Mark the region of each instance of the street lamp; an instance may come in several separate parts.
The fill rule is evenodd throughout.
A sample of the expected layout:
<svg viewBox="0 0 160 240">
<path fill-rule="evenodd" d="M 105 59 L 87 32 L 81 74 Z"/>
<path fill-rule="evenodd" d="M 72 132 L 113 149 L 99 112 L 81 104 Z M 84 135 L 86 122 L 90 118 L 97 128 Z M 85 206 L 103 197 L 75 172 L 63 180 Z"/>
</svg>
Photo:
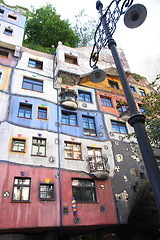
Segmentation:
<svg viewBox="0 0 160 240">
<path fill-rule="evenodd" d="M 129 84 L 116 48 L 116 43 L 112 37 L 112 36 L 116 29 L 116 24 L 122 14 L 125 14 L 124 18 L 124 22 L 126 26 L 130 28 L 134 28 L 140 26 L 144 21 L 147 15 L 147 10 L 143 5 L 139 4 L 132 5 L 133 0 L 123 0 L 125 1 L 117 0 L 112 0 L 109 6 L 103 11 L 103 5 L 100 0 L 96 2 L 96 8 L 99 12 L 100 16 L 100 21 L 94 35 L 94 43 L 93 48 L 90 59 L 90 65 L 93 69 L 90 75 L 90 81 L 94 82 L 101 82 L 105 80 L 106 76 L 96 65 L 98 61 L 99 54 L 101 49 L 107 45 L 111 51 L 121 82 L 126 98 L 129 108 L 131 115 L 128 121 L 131 126 L 134 127 L 135 132 L 139 145 L 144 161 L 153 192 L 159 213 L 160 215 L 160 172 L 153 152 L 144 126 L 145 121 L 145 117 L 143 114 L 139 114 L 137 107 L 130 89 Z"/>
</svg>

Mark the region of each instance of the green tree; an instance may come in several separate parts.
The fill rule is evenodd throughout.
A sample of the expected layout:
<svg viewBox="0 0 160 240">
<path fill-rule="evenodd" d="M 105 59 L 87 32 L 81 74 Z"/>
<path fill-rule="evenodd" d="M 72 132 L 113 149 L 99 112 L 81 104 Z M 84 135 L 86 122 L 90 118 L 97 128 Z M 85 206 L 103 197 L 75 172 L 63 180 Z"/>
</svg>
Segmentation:
<svg viewBox="0 0 160 240">
<path fill-rule="evenodd" d="M 36 9 L 32 8 L 32 11 L 28 13 L 26 24 L 25 32 L 24 43 L 23 45 L 34 49 L 37 50 L 49 52 L 51 51 L 53 54 L 53 49 L 50 47 L 53 46 L 56 48 L 59 41 L 60 41 L 65 45 L 73 47 L 76 47 L 79 41 L 78 36 L 76 36 L 70 25 L 68 20 L 62 20 L 60 19 L 60 15 L 57 14 L 55 8 L 53 8 L 51 4 L 47 4 L 47 5 L 38 9 Z"/>
<path fill-rule="evenodd" d="M 144 105 L 143 106 L 144 110 L 144 114 L 146 117 L 145 125 L 146 127 L 147 133 L 148 135 L 152 146 L 156 148 L 160 148 L 160 75 L 158 75 L 155 81 L 153 81 L 150 85 L 150 87 L 154 90 L 149 93 L 146 96 L 142 101 Z"/>
<path fill-rule="evenodd" d="M 92 41 L 94 37 L 94 35 L 96 28 L 97 24 L 95 20 L 94 19 L 89 17 L 89 16 L 85 14 L 85 10 L 84 9 L 80 11 L 78 15 L 75 16 L 76 23 L 73 27 L 74 32 L 75 34 L 79 39 L 78 47 L 82 47 L 91 45 L 93 44 Z"/>
</svg>

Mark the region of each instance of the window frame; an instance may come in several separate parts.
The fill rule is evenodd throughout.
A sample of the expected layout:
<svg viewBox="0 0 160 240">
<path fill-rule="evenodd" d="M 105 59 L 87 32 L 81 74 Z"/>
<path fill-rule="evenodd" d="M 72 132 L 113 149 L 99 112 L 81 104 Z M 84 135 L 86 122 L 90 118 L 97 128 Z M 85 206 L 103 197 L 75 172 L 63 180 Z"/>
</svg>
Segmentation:
<svg viewBox="0 0 160 240">
<path fill-rule="evenodd" d="M 32 104 L 31 104 L 20 102 L 19 104 L 18 115 L 16 115 L 20 118 L 31 119 L 32 117 Z M 20 116 L 19 113 L 20 115 L 20 109 L 24 110 L 24 116 Z M 30 117 L 26 117 L 25 114 L 26 116 L 26 111 L 28 111 L 30 111 Z M 29 107 L 31 108 L 29 109 L 28 107 L 28 110 L 27 109 L 27 104 L 28 106 Z M 23 105 L 25 106 L 20 106 Z M 25 107 L 26 104 L 26 109 Z"/>
<path fill-rule="evenodd" d="M 91 169 L 92 172 L 97 171 L 104 171 L 105 169 L 105 165 L 103 159 L 102 152 L 102 148 L 91 147 L 87 147 L 88 155 L 88 157 L 93 157 L 94 163 L 94 169 Z M 97 157 L 99 157 L 101 160 L 101 164 L 103 168 L 104 169 L 100 169 L 98 166 Z M 89 155 L 89 150 L 93 150 L 93 155 Z M 96 156 L 96 151 L 98 150 L 100 154 L 100 157 L 98 156 Z"/>
<path fill-rule="evenodd" d="M 31 156 L 46 157 L 46 138 L 36 137 L 32 137 L 32 151 L 31 149 L 32 153 L 31 151 Z M 37 146 L 38 150 L 37 149 L 38 152 L 36 153 L 40 153 L 40 147 L 44 147 L 44 151 L 45 149 L 44 153 L 45 151 L 44 155 L 38 154 L 33 154 L 33 146 Z M 45 144 L 39 143 L 38 144 L 38 140 L 36 143 L 33 143 L 33 141 L 34 139 L 39 140 L 45 141 Z"/>
<path fill-rule="evenodd" d="M 22 88 L 25 89 L 32 91 L 43 93 L 43 81 L 39 80 L 26 77 L 23 77 Z M 34 87 L 36 86 L 40 86 L 41 88 L 41 90 L 37 90 L 37 88 L 35 91 Z M 24 86 L 26 84 L 31 85 L 31 88 L 28 88 Z M 38 84 L 39 83 L 41 84 Z"/>
<path fill-rule="evenodd" d="M 55 183 L 50 182 L 52 183 L 46 183 L 43 182 L 39 183 L 39 200 L 42 201 L 55 201 L 56 200 L 55 191 Z M 42 185 L 45 186 L 52 186 L 53 187 L 52 191 L 52 195 L 51 193 L 52 197 L 50 198 L 45 197 L 47 198 L 45 198 L 41 197 L 41 193 L 43 192 L 46 193 L 46 196 L 49 191 L 41 191 L 41 187 Z"/>
<path fill-rule="evenodd" d="M 115 89 L 119 89 L 119 87 L 118 82 L 111 80 L 108 79 L 109 88 L 110 87 Z M 113 85 L 115 86 L 117 87 L 113 87 Z"/>
<path fill-rule="evenodd" d="M 114 133 L 123 134 L 128 134 L 128 130 L 126 124 L 123 122 L 112 120 L 111 119 L 112 131 L 113 129 L 113 124 L 116 123 L 117 128 L 118 126 L 119 131 L 118 132 L 116 131 L 117 132 L 113 131 Z M 124 133 L 120 131 L 120 127 L 125 127 L 126 133 Z"/>
<path fill-rule="evenodd" d="M 12 194 L 12 202 L 30 202 L 30 198 L 31 184 L 31 178 L 25 177 L 14 177 L 13 185 Z M 22 195 L 23 187 L 28 187 L 29 189 L 28 200 L 22 200 Z M 21 190 L 20 188 L 20 198 L 19 200 L 15 200 L 14 197 L 14 188 L 15 188 L 18 187 L 22 188 Z M 29 184 L 28 185 L 26 184 L 22 184 L 24 183 L 20 184 L 18 183 L 17 185 L 15 182 L 16 178 L 17 179 L 29 180 Z"/>
<path fill-rule="evenodd" d="M 100 96 L 101 103 L 102 106 L 107 107 L 111 107 L 112 108 L 113 107 L 112 104 L 111 98 L 104 96 Z M 104 99 L 105 105 L 102 104 L 102 100 L 101 99 Z M 109 105 L 108 102 L 106 100 L 109 100 Z"/>
<path fill-rule="evenodd" d="M 37 108 L 37 119 L 42 120 L 48 120 L 49 110 L 48 112 L 48 107 L 44 106 L 42 106 L 38 105 Z M 40 114 L 39 109 L 41 112 L 41 110 L 45 111 L 45 114 L 46 118 L 40 117 L 39 116 L 39 112 Z"/>
<path fill-rule="evenodd" d="M 64 141 L 64 155 L 66 152 L 65 146 L 66 148 L 65 144 L 67 143 L 72 145 L 71 148 L 72 146 L 71 153 L 72 151 L 72 156 L 74 157 L 70 158 L 65 157 L 65 159 L 70 160 L 82 161 L 82 152 L 81 143 L 74 142 Z M 77 152 L 80 154 L 80 158 L 74 158 L 75 154 L 73 154 L 77 151 L 74 151 L 74 145 L 79 145 L 80 147 L 80 151 Z"/>
<path fill-rule="evenodd" d="M 26 152 L 26 139 L 22 138 L 18 138 L 14 137 L 11 139 L 11 149 L 10 147 L 11 151 L 10 149 L 11 152 L 24 153 Z M 14 140 L 15 141 L 24 142 L 24 148 L 23 149 L 25 150 L 21 151 L 17 150 L 13 150 L 14 145 L 13 147 Z M 18 143 L 18 149 L 20 147 Z"/>
<path fill-rule="evenodd" d="M 4 12 L 5 12 L 4 9 L 1 8 L 0 11 L 0 16 L 3 16 Z"/>
<path fill-rule="evenodd" d="M 135 86 L 131 84 L 129 86 L 131 90 L 132 93 L 137 93 L 137 90 Z"/>
<path fill-rule="evenodd" d="M 95 136 L 93 137 L 97 136 L 96 126 L 95 121 L 95 117 L 85 116 L 87 115 L 82 115 L 82 119 L 84 134 L 86 136 L 93 136 L 91 137 Z M 90 124 L 89 119 L 92 119 L 93 121 L 92 125 L 93 124 L 94 125 L 94 129 L 90 128 Z M 84 126 L 85 122 L 84 123 L 84 118 L 87 119 L 87 124 L 89 128 L 85 128 Z M 89 134 L 85 134 L 85 132 L 86 132 L 89 131 Z M 94 133 L 94 135 L 91 134 Z"/>
<path fill-rule="evenodd" d="M 12 13 L 8 13 L 7 16 L 7 18 L 13 20 L 13 21 L 17 21 L 18 20 L 18 16 Z"/>
<path fill-rule="evenodd" d="M 76 178 L 72 178 L 72 194 L 75 199 L 77 203 L 97 203 L 97 197 L 96 192 L 95 181 L 92 179 L 84 179 Z M 93 191 L 92 194 L 94 194 L 94 199 L 96 200 L 89 201 L 88 202 L 85 198 L 84 190 L 88 190 L 89 189 Z M 73 186 L 73 182 L 74 180 L 77 181 L 89 182 L 93 183 L 93 186 L 84 186 L 86 185 L 78 186 Z M 78 189 L 80 193 L 81 200 L 77 199 L 76 198 L 74 194 L 74 189 Z"/>
<path fill-rule="evenodd" d="M 43 62 L 38 60 L 29 58 L 28 63 L 28 67 L 35 68 L 36 69 L 43 70 Z"/>
<path fill-rule="evenodd" d="M 80 90 L 78 90 L 78 100 L 81 101 L 89 103 L 93 103 L 92 100 L 92 96 L 91 92 Z M 87 101 L 88 98 L 84 95 L 89 95 L 90 101 Z M 82 99 L 80 99 L 80 94 L 82 94 Z"/>
<path fill-rule="evenodd" d="M 64 58 L 66 63 L 73 64 L 74 65 L 78 65 L 78 58 L 77 57 L 70 54 L 65 53 Z M 73 59 L 73 63 L 72 61 Z M 69 59 L 69 60 L 68 61 L 68 59 Z"/>
<path fill-rule="evenodd" d="M 146 95 L 145 90 L 141 88 L 139 88 L 139 92 L 142 97 L 145 97 Z"/>
<path fill-rule="evenodd" d="M 62 125 L 74 126 L 78 126 L 77 117 L 77 113 L 71 112 L 66 111 L 62 110 L 61 115 L 61 121 Z M 71 124 L 72 119 L 69 117 L 72 115 L 74 115 L 76 119 L 75 118 L 76 124 Z M 65 123 L 63 123 L 63 117 L 64 115 L 68 117 L 67 119 L 68 119 L 69 124 Z"/>
<path fill-rule="evenodd" d="M 2 57 L 8 59 L 9 53 L 9 52 L 2 49 L 0 49 L 0 57 Z M 6 54 L 3 54 L 4 53 Z"/>
<path fill-rule="evenodd" d="M 9 28 L 5 28 L 4 30 L 4 34 L 8 35 L 9 36 L 13 36 L 13 29 Z"/>
</svg>

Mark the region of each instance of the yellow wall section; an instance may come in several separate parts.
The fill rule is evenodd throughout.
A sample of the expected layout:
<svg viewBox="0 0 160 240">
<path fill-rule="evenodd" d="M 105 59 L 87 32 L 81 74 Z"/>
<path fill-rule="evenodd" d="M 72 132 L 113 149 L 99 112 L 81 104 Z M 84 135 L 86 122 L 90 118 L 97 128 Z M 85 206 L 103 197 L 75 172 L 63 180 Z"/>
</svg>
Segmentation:
<svg viewBox="0 0 160 240">
<path fill-rule="evenodd" d="M 5 67 L 1 65 L 0 64 L 0 68 L 4 70 L 4 76 L 2 84 L 0 86 L 0 90 L 7 90 L 8 86 L 8 80 L 10 75 L 11 69 L 12 68 Z"/>
</svg>

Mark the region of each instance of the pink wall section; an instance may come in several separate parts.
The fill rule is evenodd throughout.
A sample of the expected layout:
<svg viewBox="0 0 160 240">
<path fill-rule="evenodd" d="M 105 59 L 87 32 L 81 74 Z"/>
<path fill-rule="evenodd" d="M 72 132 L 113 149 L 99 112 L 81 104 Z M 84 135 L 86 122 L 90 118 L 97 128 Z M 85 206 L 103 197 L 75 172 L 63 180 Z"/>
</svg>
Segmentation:
<svg viewBox="0 0 160 240">
<path fill-rule="evenodd" d="M 0 178 L 0 190 L 1 194 L 0 203 L 0 229 L 11 229 L 37 227 L 49 227 L 58 226 L 60 221 L 59 218 L 59 179 L 54 177 L 57 171 L 51 169 L 36 167 L 31 167 L 1 163 L 0 164 L 1 171 Z M 12 193 L 14 177 L 21 177 L 21 171 L 24 171 L 24 177 L 31 177 L 30 203 L 22 203 L 12 202 Z M 50 179 L 50 183 L 51 182 L 55 183 L 56 199 L 55 201 L 39 201 L 39 183 L 41 182 L 45 183 L 45 179 Z M 3 194 L 4 191 L 10 191 L 10 197 L 4 197 Z"/>
<path fill-rule="evenodd" d="M 99 225 L 112 225 L 117 224 L 116 210 L 115 208 L 111 187 L 110 180 L 104 180 L 106 181 L 99 180 L 95 180 L 96 193 L 97 197 L 97 203 L 77 203 L 76 206 L 77 211 L 77 215 L 80 221 L 76 226 Z M 69 214 L 67 215 L 63 215 L 62 221 L 62 225 L 65 226 L 71 226 L 75 225 L 73 222 L 74 218 L 72 208 L 72 178 L 89 179 L 94 179 L 86 175 L 83 178 L 80 173 L 76 173 L 64 171 L 61 174 L 61 179 L 62 185 L 61 183 L 62 193 L 62 209 L 64 205 L 69 207 Z M 105 205 L 105 210 L 103 213 L 99 210 L 101 205 Z M 103 191 L 100 186 L 102 184 L 106 187 Z"/>
</svg>

